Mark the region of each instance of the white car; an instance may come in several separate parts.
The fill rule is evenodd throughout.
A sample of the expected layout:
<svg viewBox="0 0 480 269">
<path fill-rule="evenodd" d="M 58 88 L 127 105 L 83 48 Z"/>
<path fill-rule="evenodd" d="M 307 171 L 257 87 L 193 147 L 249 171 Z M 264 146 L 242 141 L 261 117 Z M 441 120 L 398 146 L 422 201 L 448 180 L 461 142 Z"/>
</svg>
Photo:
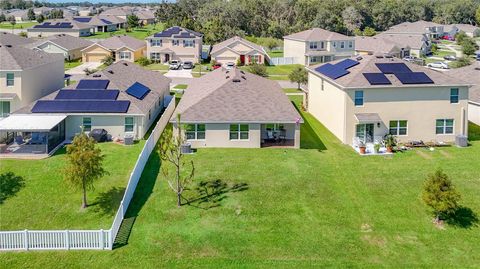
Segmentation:
<svg viewBox="0 0 480 269">
<path fill-rule="evenodd" d="M 233 69 L 235 67 L 235 63 L 231 62 L 229 62 L 225 64 L 225 68 L 228 70 Z"/>
<path fill-rule="evenodd" d="M 433 62 L 435 63 L 431 63 L 427 64 L 427 67 L 433 68 L 444 69 L 449 69 L 448 64 L 447 64 L 443 62 Z"/>
<path fill-rule="evenodd" d="M 176 60 L 171 60 L 173 61 L 170 61 L 169 65 L 169 69 L 173 70 L 177 70 L 180 69 L 181 65 L 181 62 Z"/>
<path fill-rule="evenodd" d="M 408 62 L 414 62 L 416 59 L 416 57 L 412 56 L 406 56 L 402 59 Z"/>
</svg>

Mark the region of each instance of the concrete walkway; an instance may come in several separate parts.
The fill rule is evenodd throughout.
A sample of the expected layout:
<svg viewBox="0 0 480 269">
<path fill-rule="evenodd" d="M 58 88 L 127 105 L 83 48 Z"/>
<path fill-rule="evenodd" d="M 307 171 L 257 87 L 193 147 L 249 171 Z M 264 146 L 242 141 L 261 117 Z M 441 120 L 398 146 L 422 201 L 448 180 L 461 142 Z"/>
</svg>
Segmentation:
<svg viewBox="0 0 480 269">
<path fill-rule="evenodd" d="M 167 73 L 163 74 L 167 77 L 172 78 L 193 78 L 192 74 L 192 70 L 190 69 L 182 69 L 178 70 L 169 70 Z"/>
<path fill-rule="evenodd" d="M 65 71 L 66 74 L 72 75 L 76 75 L 85 74 L 84 70 L 87 68 L 91 70 L 95 69 L 102 65 L 102 63 L 100 62 L 88 62 L 80 65 L 71 69 Z"/>
</svg>

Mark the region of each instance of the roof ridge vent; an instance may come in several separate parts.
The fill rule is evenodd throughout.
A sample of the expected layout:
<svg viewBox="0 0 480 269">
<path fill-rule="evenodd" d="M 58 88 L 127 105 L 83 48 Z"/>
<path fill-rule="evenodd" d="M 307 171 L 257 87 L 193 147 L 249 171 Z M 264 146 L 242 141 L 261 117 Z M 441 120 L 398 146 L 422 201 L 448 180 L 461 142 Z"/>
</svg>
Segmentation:
<svg viewBox="0 0 480 269">
<path fill-rule="evenodd" d="M 123 63 L 124 66 L 128 66 L 128 64 L 127 63 Z"/>
<path fill-rule="evenodd" d="M 356 56 L 356 60 L 359 61 L 363 59 L 363 57 L 362 56 L 358 56 L 357 58 Z"/>
<path fill-rule="evenodd" d="M 93 77 L 101 77 L 101 75 L 99 74 L 94 74 Z"/>
<path fill-rule="evenodd" d="M 235 83 L 241 82 L 241 80 L 237 78 L 234 78 L 232 81 Z"/>
<path fill-rule="evenodd" d="M 229 79 L 230 77 L 231 76 L 226 76 L 226 79 Z"/>
<path fill-rule="evenodd" d="M 240 76 L 245 80 L 246 80 L 246 77 L 244 76 Z"/>
<path fill-rule="evenodd" d="M 111 74 L 114 74 L 113 70 L 108 70 L 107 72 Z"/>
</svg>

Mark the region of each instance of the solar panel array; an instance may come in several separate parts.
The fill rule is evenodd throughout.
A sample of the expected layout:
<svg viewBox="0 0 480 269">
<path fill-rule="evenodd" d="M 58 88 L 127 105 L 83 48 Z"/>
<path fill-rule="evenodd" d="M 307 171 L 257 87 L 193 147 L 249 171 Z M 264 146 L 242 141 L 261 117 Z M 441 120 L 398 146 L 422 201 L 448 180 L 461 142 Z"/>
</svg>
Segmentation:
<svg viewBox="0 0 480 269">
<path fill-rule="evenodd" d="M 173 35 L 177 35 L 181 32 L 181 28 L 176 26 L 167 29 L 161 32 L 154 34 L 154 37 L 171 37 Z"/>
<path fill-rule="evenodd" d="M 385 74 L 405 73 L 413 72 L 403 63 L 377 63 L 375 64 L 380 71 Z"/>
<path fill-rule="evenodd" d="M 33 26 L 35 27 L 33 28 L 49 28 L 53 29 L 58 28 L 73 28 L 73 25 L 69 22 L 63 22 L 52 24 L 49 22 L 45 22 L 45 23 Z"/>
<path fill-rule="evenodd" d="M 83 79 L 82 81 L 81 79 L 77 85 L 76 89 L 106 89 L 108 86 L 110 81 L 108 80 L 93 80 Z"/>
<path fill-rule="evenodd" d="M 434 83 L 425 73 L 421 72 L 411 72 L 409 73 L 395 73 L 395 76 L 400 80 L 402 84 L 432 84 Z"/>
<path fill-rule="evenodd" d="M 403 63 L 374 63 L 381 72 L 382 73 L 363 73 L 364 76 L 368 81 L 371 85 L 390 85 L 391 83 L 385 74 L 392 74 L 396 76 L 399 81 L 403 84 L 433 84 L 434 82 L 428 75 L 423 72 L 413 72 L 408 66 Z"/>
<path fill-rule="evenodd" d="M 119 90 L 103 90 L 105 89 L 97 90 L 82 90 L 76 89 L 78 90 L 61 90 L 56 94 L 55 100 L 116 100 L 119 94 Z"/>
<path fill-rule="evenodd" d="M 391 83 L 385 75 L 386 74 L 380 73 L 363 73 L 364 76 L 368 81 L 371 85 L 390 85 Z"/>
<path fill-rule="evenodd" d="M 83 18 L 76 17 L 78 18 L 74 18 L 74 20 L 79 22 L 82 23 L 86 23 L 90 22 L 91 18 L 89 17 L 81 17 Z"/>
<path fill-rule="evenodd" d="M 100 19 L 101 21 L 107 24 L 112 24 L 112 22 L 105 19 Z"/>
<path fill-rule="evenodd" d="M 127 113 L 130 103 L 130 101 L 124 100 L 91 101 L 65 100 L 39 100 L 32 109 L 32 113 Z"/>
<path fill-rule="evenodd" d="M 151 91 L 149 88 L 142 84 L 138 82 L 137 82 L 132 85 L 126 90 L 126 93 L 140 100 L 143 100 L 146 95 Z"/>
<path fill-rule="evenodd" d="M 359 64 L 359 62 L 354 60 L 348 59 L 346 59 L 340 62 L 339 62 L 334 65 L 327 63 L 319 67 L 315 68 L 316 71 L 323 74 L 328 77 L 335 80 L 346 75 L 350 73 L 347 69 L 348 69 Z"/>
</svg>

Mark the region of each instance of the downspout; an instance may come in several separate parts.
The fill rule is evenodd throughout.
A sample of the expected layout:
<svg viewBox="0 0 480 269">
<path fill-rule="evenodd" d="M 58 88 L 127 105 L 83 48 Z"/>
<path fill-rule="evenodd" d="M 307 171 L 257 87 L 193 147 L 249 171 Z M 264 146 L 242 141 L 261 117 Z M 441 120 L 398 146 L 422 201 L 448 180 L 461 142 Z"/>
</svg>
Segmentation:
<svg viewBox="0 0 480 269">
<path fill-rule="evenodd" d="M 465 127 L 465 121 L 466 115 L 465 117 L 466 111 L 464 107 L 462 107 L 461 111 L 461 115 L 462 129 L 462 133 L 461 133 L 464 137 L 466 133 L 465 129 L 466 125 Z"/>
</svg>

